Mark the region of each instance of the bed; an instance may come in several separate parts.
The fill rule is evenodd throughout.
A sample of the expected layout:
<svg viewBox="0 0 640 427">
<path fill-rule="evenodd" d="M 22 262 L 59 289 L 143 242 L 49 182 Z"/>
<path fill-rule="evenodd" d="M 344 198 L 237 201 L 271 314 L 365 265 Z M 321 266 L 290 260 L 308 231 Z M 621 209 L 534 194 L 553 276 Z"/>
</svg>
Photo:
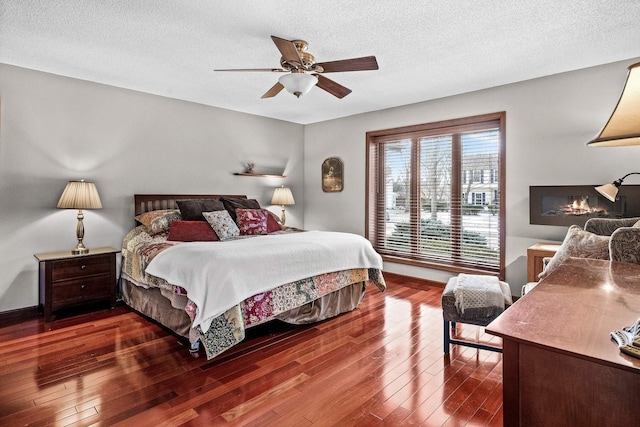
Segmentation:
<svg viewBox="0 0 640 427">
<path fill-rule="evenodd" d="M 276 319 L 293 324 L 306 324 L 324 320 L 358 308 L 367 287 L 372 285 L 381 291 L 385 290 L 381 259 L 365 238 L 349 233 L 306 231 L 279 225 L 276 216 L 261 208 L 257 202 L 242 195 L 218 195 L 143 194 L 134 196 L 136 225 L 123 239 L 121 286 L 122 298 L 128 306 L 189 340 L 193 353 L 203 348 L 207 358 L 211 359 L 242 341 L 248 328 Z M 188 203 L 207 210 L 223 202 L 226 212 L 218 211 L 216 218 L 230 216 L 242 231 L 238 234 L 219 240 L 228 230 L 211 221 L 211 214 L 183 209 Z M 177 237 L 179 226 L 196 226 L 200 230 L 196 237 Z M 201 233 L 208 236 L 212 227 L 217 228 L 211 237 L 200 238 Z M 207 221 L 186 221 L 207 215 Z M 260 228 L 251 228 L 257 215 Z"/>
</svg>

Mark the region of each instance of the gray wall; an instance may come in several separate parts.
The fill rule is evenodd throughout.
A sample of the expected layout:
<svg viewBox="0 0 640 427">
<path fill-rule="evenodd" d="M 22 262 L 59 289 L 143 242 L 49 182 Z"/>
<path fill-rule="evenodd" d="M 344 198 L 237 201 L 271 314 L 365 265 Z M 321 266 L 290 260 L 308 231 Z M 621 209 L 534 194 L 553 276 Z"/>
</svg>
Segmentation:
<svg viewBox="0 0 640 427">
<path fill-rule="evenodd" d="M 616 63 L 542 78 L 436 100 L 309 125 L 305 126 L 305 181 L 305 203 L 304 220 L 305 228 L 340 230 L 363 234 L 365 211 L 365 132 L 501 111 L 506 111 L 507 186 L 506 191 L 506 276 L 514 295 L 520 295 L 520 288 L 526 281 L 526 248 L 539 241 L 562 241 L 567 227 L 529 225 L 529 185 L 587 185 L 611 182 L 631 171 L 639 171 L 640 147 L 593 148 L 584 146 L 604 125 L 617 102 L 625 81 L 628 66 L 638 60 Z M 342 193 L 322 193 L 320 167 L 326 157 L 341 157 L 344 163 L 345 184 Z M 386 262 L 384 270 L 439 281 L 446 281 L 452 274 L 439 270 L 430 270 Z M 629 177 L 627 184 L 639 183 L 637 177 Z"/>
<path fill-rule="evenodd" d="M 280 208 L 268 205 L 274 187 L 284 184 L 291 186 L 297 204 L 287 208 L 287 224 L 308 228 L 364 233 L 365 133 L 369 131 L 499 111 L 507 111 L 507 278 L 516 296 L 526 279 L 526 248 L 539 240 L 560 241 L 567 227 L 535 226 L 528 223 L 528 186 L 533 185 L 602 184 L 639 169 L 640 147 L 589 148 L 584 145 L 603 126 L 616 103 L 625 79 L 627 66 L 635 61 L 626 61 L 412 105 L 303 126 L 0 64 L 0 312 L 37 305 L 37 263 L 32 254 L 69 249 L 75 245 L 76 212 L 54 208 L 67 180 L 83 178 L 96 181 L 105 209 L 85 212 L 85 244 L 89 247 L 111 245 L 119 248 L 123 236 L 133 223 L 133 193 L 239 193 L 254 197 L 277 214 Z M 326 157 L 341 157 L 344 163 L 344 192 L 322 193 L 320 165 Z M 441 281 L 451 276 L 446 272 L 387 263 L 384 270 Z M 287 179 L 234 177 L 248 159 L 257 162 L 257 170 L 284 171 Z M 627 184 L 638 184 L 638 177 L 629 177 Z"/>
<path fill-rule="evenodd" d="M 279 214 L 279 207 L 269 205 L 274 188 L 282 184 L 290 186 L 298 204 L 287 208 L 287 224 L 303 226 L 303 126 L 286 122 L 195 104 L 0 64 L 0 292 L 0 311 L 35 306 L 38 301 L 36 253 L 71 249 L 75 244 L 76 211 L 55 209 L 57 202 L 68 180 L 82 178 L 96 182 L 103 204 L 103 210 L 85 211 L 85 244 L 88 248 L 108 245 L 120 247 L 124 235 L 133 224 L 133 193 L 211 193 L 244 194 L 257 198 L 262 205 Z M 285 179 L 240 177 L 232 174 L 242 171 L 247 160 L 256 161 L 256 171 L 272 171 L 288 175 Z"/>
</svg>

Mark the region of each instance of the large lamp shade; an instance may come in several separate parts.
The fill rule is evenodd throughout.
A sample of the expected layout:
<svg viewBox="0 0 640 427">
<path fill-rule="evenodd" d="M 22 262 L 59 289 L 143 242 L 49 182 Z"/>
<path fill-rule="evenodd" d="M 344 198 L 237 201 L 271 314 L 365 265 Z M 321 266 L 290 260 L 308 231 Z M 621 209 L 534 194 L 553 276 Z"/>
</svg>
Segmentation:
<svg viewBox="0 0 640 427">
<path fill-rule="evenodd" d="M 592 140 L 587 143 L 588 146 L 625 146 L 640 145 L 640 62 L 630 66 L 625 85 L 620 98 L 611 116 L 606 124 L 599 134 Z"/>
</svg>

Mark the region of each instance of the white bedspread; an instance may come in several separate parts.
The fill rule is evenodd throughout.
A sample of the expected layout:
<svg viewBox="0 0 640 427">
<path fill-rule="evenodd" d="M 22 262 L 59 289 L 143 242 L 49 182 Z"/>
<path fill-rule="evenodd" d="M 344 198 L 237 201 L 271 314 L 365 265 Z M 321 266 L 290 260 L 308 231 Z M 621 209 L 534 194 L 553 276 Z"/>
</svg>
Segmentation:
<svg viewBox="0 0 640 427">
<path fill-rule="evenodd" d="M 188 296 L 198 307 L 193 326 L 200 326 L 203 332 L 207 331 L 214 318 L 249 297 L 287 283 L 321 274 L 355 268 L 371 268 L 382 269 L 382 259 L 375 251 L 369 241 L 359 235 L 337 232 L 309 231 L 297 233 L 259 236 L 243 239 L 220 242 L 194 242 L 178 244 L 161 252 L 151 261 L 146 269 L 147 273 L 184 288 Z"/>
</svg>

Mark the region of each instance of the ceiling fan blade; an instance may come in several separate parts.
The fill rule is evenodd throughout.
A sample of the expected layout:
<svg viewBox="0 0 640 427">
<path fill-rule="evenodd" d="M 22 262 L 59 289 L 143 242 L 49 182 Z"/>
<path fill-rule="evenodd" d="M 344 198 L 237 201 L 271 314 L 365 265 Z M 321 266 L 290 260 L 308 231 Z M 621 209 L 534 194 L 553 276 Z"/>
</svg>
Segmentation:
<svg viewBox="0 0 640 427">
<path fill-rule="evenodd" d="M 262 99 L 276 96 L 284 87 L 281 83 L 278 82 L 272 87 L 261 97 Z"/>
<path fill-rule="evenodd" d="M 314 74 L 318 79 L 317 86 L 335 96 L 340 99 L 344 98 L 347 95 L 353 91 L 325 77 L 320 74 Z"/>
<path fill-rule="evenodd" d="M 354 71 L 377 70 L 378 66 L 375 56 L 364 57 L 320 63 L 316 64 L 323 68 L 323 73 L 339 72 Z"/>
<path fill-rule="evenodd" d="M 279 68 L 256 68 L 254 69 L 214 69 L 214 71 L 231 72 L 287 72 L 289 71 Z"/>
<path fill-rule="evenodd" d="M 302 61 L 294 44 L 292 41 L 286 40 L 272 35 L 271 37 L 276 46 L 281 53 L 284 60 L 288 62 L 292 62 L 301 63 Z"/>
</svg>

